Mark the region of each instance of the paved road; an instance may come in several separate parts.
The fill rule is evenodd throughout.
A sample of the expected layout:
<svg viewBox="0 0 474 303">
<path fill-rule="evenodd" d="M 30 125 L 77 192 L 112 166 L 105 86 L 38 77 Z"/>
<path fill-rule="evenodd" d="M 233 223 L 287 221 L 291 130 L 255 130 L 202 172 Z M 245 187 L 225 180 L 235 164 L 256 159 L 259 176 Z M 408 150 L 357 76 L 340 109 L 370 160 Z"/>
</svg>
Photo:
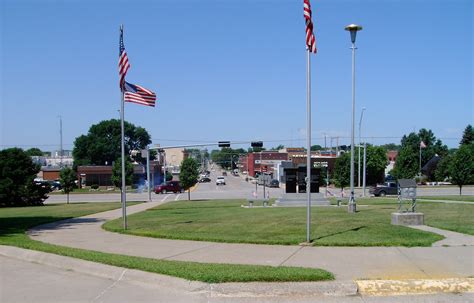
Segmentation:
<svg viewBox="0 0 474 303">
<path fill-rule="evenodd" d="M 192 292 L 178 288 L 162 285 L 158 283 L 152 285 L 129 280 L 109 279 L 77 272 L 18 260 L 6 257 L 0 257 L 0 302 L 8 303 L 19 302 L 25 303 L 84 302 L 109 302 L 113 303 L 130 302 L 187 302 L 197 302 L 222 303 L 231 302 L 242 303 L 253 302 L 257 303 L 284 302 L 307 303 L 311 302 L 334 303 L 364 303 L 378 302 L 382 303 L 397 302 L 473 302 L 474 294 L 465 293 L 461 294 L 448 294 L 376 297 L 364 296 L 337 297 L 307 296 L 268 298 L 240 295 L 236 294 L 232 295 L 220 296 L 211 291 Z"/>
</svg>

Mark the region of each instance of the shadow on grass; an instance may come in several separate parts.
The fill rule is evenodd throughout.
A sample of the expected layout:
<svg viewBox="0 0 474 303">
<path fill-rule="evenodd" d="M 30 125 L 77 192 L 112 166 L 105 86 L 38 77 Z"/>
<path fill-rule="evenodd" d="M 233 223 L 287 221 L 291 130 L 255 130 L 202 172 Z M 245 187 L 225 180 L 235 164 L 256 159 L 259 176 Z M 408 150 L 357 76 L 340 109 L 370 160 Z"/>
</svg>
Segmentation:
<svg viewBox="0 0 474 303">
<path fill-rule="evenodd" d="M 0 221 L 0 237 L 7 237 L 15 234 L 24 233 L 29 229 L 34 228 L 35 231 L 39 231 L 45 229 L 60 229 L 71 228 L 71 226 L 79 224 L 85 224 L 98 222 L 103 220 L 84 218 L 57 217 L 55 216 L 40 216 L 38 217 L 14 217 L 2 218 Z"/>
<path fill-rule="evenodd" d="M 349 232 L 358 231 L 364 228 L 367 228 L 367 226 L 360 226 L 355 228 L 354 228 L 329 234 L 327 234 L 327 235 L 315 238 L 314 241 L 330 237 L 337 235 L 343 234 Z"/>
</svg>

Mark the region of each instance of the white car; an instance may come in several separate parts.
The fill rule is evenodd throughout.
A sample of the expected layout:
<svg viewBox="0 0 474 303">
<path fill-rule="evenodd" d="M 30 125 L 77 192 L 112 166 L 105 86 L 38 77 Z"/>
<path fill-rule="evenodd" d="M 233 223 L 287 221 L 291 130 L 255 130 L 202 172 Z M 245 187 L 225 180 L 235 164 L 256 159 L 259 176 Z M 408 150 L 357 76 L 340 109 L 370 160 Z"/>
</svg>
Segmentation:
<svg viewBox="0 0 474 303">
<path fill-rule="evenodd" d="M 225 178 L 222 176 L 220 176 L 216 178 L 216 185 L 226 185 Z"/>
</svg>

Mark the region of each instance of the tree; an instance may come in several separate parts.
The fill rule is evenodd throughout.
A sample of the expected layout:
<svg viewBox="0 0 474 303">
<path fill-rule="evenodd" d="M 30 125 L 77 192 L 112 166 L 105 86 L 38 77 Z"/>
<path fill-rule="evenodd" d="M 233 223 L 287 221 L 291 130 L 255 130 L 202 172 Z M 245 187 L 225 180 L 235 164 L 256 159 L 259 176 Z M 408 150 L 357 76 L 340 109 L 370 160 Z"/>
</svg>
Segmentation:
<svg viewBox="0 0 474 303">
<path fill-rule="evenodd" d="M 474 144 L 474 131 L 473 127 L 469 124 L 464 130 L 462 138 L 460 142 L 460 145 L 473 144 Z"/>
<path fill-rule="evenodd" d="M 435 181 L 444 181 L 450 177 L 450 165 L 452 161 L 452 155 L 448 154 L 439 161 L 437 167 L 435 171 Z"/>
<path fill-rule="evenodd" d="M 281 150 L 285 148 L 284 145 L 281 144 L 277 146 L 270 149 L 272 151 L 277 151 Z"/>
<path fill-rule="evenodd" d="M 44 154 L 45 153 L 38 148 L 31 148 L 25 151 L 25 153 L 29 156 L 43 156 Z"/>
<path fill-rule="evenodd" d="M 121 158 L 118 158 L 114 163 L 112 169 L 112 175 L 111 179 L 114 185 L 119 188 L 121 189 L 122 187 L 122 162 Z M 125 180 L 126 186 L 132 184 L 133 170 L 133 166 L 129 158 L 125 158 L 125 176 L 126 174 Z"/>
<path fill-rule="evenodd" d="M 385 149 L 387 151 L 389 151 L 394 150 L 399 151 L 401 147 L 402 146 L 394 143 L 389 143 L 387 144 L 381 145 L 381 147 Z"/>
<path fill-rule="evenodd" d="M 316 151 L 321 150 L 323 149 L 321 145 L 312 145 L 311 147 L 311 151 Z"/>
<path fill-rule="evenodd" d="M 31 158 L 26 152 L 19 148 L 11 148 L 0 151 L 0 206 L 16 206 L 39 205 L 43 205 L 43 201 L 47 198 L 47 194 L 52 190 L 48 183 L 34 182 L 35 177 L 40 170 L 40 167 L 32 162 Z"/>
<path fill-rule="evenodd" d="M 76 180 L 76 175 L 72 168 L 65 167 L 67 168 L 63 168 L 60 172 L 60 181 L 62 188 L 62 189 L 67 195 L 67 204 L 69 204 L 69 193 L 73 191 L 76 186 L 75 182 Z"/>
<path fill-rule="evenodd" d="M 462 193 L 462 186 L 466 184 L 474 183 L 474 144 L 465 145 L 461 145 L 457 152 L 453 155 L 449 171 L 451 178 L 452 183 L 459 185 L 460 196 Z"/>
<path fill-rule="evenodd" d="M 418 174 L 420 169 L 420 161 L 419 157 L 420 153 L 420 142 L 424 143 L 426 147 L 421 149 L 421 168 L 436 155 L 442 157 L 448 154 L 448 147 L 442 143 L 442 141 L 436 138 L 431 130 L 421 129 L 418 134 L 411 132 L 408 136 L 404 135 L 401 141 L 401 145 L 393 173 L 396 178 L 412 178 Z"/>
<path fill-rule="evenodd" d="M 377 147 L 368 145 L 366 153 L 366 183 L 370 185 L 375 185 L 384 181 L 385 169 L 387 165 L 388 160 L 387 159 L 386 150 L 382 147 Z M 363 169 L 363 167 L 360 168 Z"/>
<path fill-rule="evenodd" d="M 91 126 L 87 135 L 81 135 L 75 139 L 73 151 L 74 162 L 74 166 L 83 165 L 110 165 L 118 159 L 121 155 L 121 133 L 120 120 L 114 119 L 110 119 Z M 138 150 L 145 149 L 147 145 L 151 143 L 150 135 L 144 128 L 136 126 L 125 121 L 124 129 L 125 131 L 125 155 L 130 155 L 130 150 Z M 137 154 L 133 159 L 139 162 L 147 161 L 141 158 L 141 154 Z"/>
<path fill-rule="evenodd" d="M 350 158 L 351 158 L 349 153 L 345 153 L 336 159 L 334 169 L 334 175 L 335 185 L 339 187 L 343 190 L 350 182 Z"/>
<path fill-rule="evenodd" d="M 190 200 L 190 188 L 196 184 L 198 180 L 199 174 L 199 165 L 195 159 L 191 158 L 186 158 L 188 159 L 183 160 L 181 164 L 180 173 L 179 178 L 180 176 L 180 183 L 182 187 L 186 190 L 188 190 L 188 200 Z"/>
</svg>

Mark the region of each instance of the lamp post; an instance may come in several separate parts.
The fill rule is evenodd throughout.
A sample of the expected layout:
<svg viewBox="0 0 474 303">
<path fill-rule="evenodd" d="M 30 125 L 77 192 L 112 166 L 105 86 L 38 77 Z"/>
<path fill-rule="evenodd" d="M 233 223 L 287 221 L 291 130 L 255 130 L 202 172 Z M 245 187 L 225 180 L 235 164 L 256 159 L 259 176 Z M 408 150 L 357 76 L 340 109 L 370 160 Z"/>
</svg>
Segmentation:
<svg viewBox="0 0 474 303">
<path fill-rule="evenodd" d="M 362 186 L 361 185 L 361 153 L 360 151 L 361 147 L 361 125 L 363 117 L 364 112 L 366 109 L 367 108 L 363 107 L 361 112 L 359 124 L 359 137 L 358 156 L 358 187 Z"/>
<path fill-rule="evenodd" d="M 356 206 L 354 190 L 354 139 L 355 117 L 355 54 L 356 46 L 355 48 L 356 35 L 358 31 L 362 30 L 361 26 L 355 24 L 351 24 L 347 26 L 346 25 L 345 30 L 349 31 L 350 33 L 352 45 L 351 50 L 352 48 L 352 112 L 351 135 L 351 159 L 350 180 L 350 184 L 351 190 L 350 197 L 348 205 L 348 212 L 352 213 L 356 213 Z"/>
</svg>

